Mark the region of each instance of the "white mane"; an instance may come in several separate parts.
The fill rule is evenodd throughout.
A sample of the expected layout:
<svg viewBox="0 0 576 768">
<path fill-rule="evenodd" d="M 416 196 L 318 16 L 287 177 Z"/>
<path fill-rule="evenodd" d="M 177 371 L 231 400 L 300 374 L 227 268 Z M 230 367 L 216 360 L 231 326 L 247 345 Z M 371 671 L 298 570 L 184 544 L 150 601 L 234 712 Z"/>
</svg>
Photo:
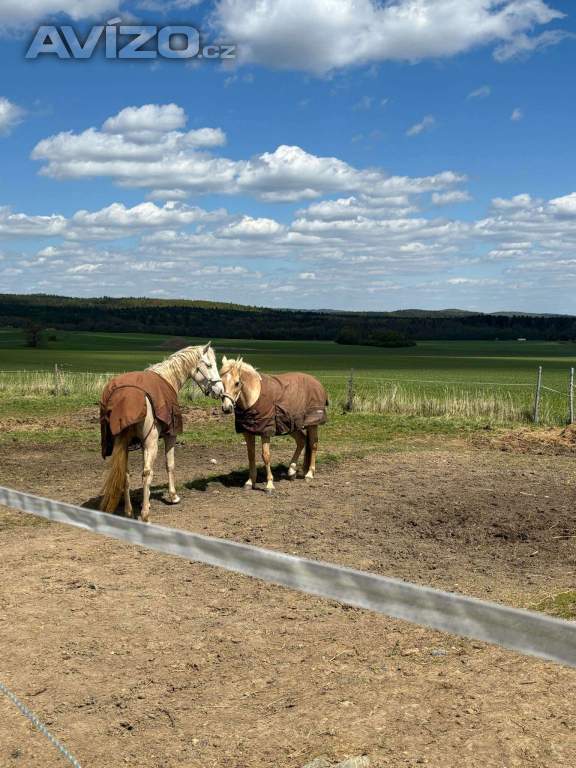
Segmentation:
<svg viewBox="0 0 576 768">
<path fill-rule="evenodd" d="M 146 369 L 156 373 L 166 380 L 178 391 L 196 367 L 201 357 L 204 345 L 187 347 L 175 352 L 163 361 L 150 366 Z"/>
</svg>

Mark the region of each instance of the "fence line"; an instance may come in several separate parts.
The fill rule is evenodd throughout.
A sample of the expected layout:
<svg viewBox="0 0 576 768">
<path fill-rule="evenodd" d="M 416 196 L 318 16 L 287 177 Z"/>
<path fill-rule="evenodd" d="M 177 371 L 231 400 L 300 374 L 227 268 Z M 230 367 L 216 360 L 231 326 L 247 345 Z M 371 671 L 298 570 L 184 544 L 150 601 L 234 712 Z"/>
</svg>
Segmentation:
<svg viewBox="0 0 576 768">
<path fill-rule="evenodd" d="M 10 690 L 0 681 L 0 692 L 4 694 L 19 710 L 37 729 L 40 733 L 46 737 L 61 754 L 67 760 L 76 768 L 81 768 L 81 765 L 68 749 L 57 739 L 31 710 Z"/>
<path fill-rule="evenodd" d="M 375 378 L 364 376 L 354 376 L 354 381 L 368 381 L 374 383 L 384 382 L 389 383 L 425 383 L 443 385 L 480 386 L 524 387 L 533 389 L 533 385 L 526 383 L 487 382 L 469 381 L 457 380 L 459 381 L 436 379 L 432 380 L 420 379 L 403 379 Z M 321 374 L 322 378 L 334 378 L 345 379 L 347 375 L 329 374 Z"/>
<path fill-rule="evenodd" d="M 529 655 L 576 667 L 576 625 L 563 620 L 379 575 L 256 547 L 251 545 L 146 523 L 36 496 L 0 486 L 0 504 L 55 522 L 64 523 L 128 543 L 213 566 L 306 593 L 415 623 L 422 626 L 487 642 Z"/>
<path fill-rule="evenodd" d="M 406 379 L 359 376 L 354 373 L 354 381 L 366 381 L 374 383 L 424 383 L 442 385 L 483 386 L 520 387 L 534 389 L 534 385 L 529 383 L 458 380 L 428 379 Z M 58 366 L 58 374 L 64 380 L 67 375 L 74 376 L 114 376 L 119 375 L 121 371 L 62 370 L 62 366 Z M 9 374 L 53 376 L 53 370 L 47 369 L 24 369 L 16 370 L 0 369 L 0 375 Z M 344 382 L 348 380 L 350 374 L 344 373 L 339 374 L 329 373 L 320 373 L 322 379 L 338 379 Z M 543 388 L 561 395 L 565 394 L 558 390 L 543 386 Z"/>
<path fill-rule="evenodd" d="M 435 379 L 431 380 L 423 379 L 410 379 L 374 378 L 367 376 L 360 376 L 354 375 L 354 381 L 368 381 L 374 383 L 384 382 L 389 383 L 425 383 L 442 385 L 485 386 L 520 387 L 533 388 L 533 384 L 513 382 L 506 382 L 450 380 Z M 119 375 L 120 371 L 110 372 L 104 372 L 84 370 L 74 371 L 63 371 L 60 366 L 59 373 L 64 379 L 68 375 L 74 376 L 78 375 L 91 376 L 112 376 Z M 4 374 L 39 375 L 52 376 L 54 372 L 48 369 L 33 369 L 10 370 L 0 369 L 0 377 Z M 349 374 L 343 373 L 342 374 L 320 373 L 322 379 L 335 378 L 344 381 L 348 380 Z"/>
</svg>

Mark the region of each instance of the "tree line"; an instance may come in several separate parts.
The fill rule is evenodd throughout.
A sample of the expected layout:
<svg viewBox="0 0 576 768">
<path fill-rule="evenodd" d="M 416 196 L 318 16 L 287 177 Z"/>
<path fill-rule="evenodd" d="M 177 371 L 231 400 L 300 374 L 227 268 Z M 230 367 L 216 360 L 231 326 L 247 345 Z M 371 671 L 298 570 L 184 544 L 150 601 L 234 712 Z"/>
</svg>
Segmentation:
<svg viewBox="0 0 576 768">
<path fill-rule="evenodd" d="M 403 346 L 418 340 L 509 340 L 521 337 L 533 340 L 576 340 L 576 316 L 506 315 L 476 314 L 456 311 L 428 312 L 420 310 L 383 313 L 289 310 L 206 302 L 135 299 L 73 299 L 65 297 L 36 295 L 24 296 L 0 294 L 0 326 L 32 329 L 37 334 L 38 327 L 66 330 L 152 333 L 181 336 L 213 336 L 248 339 L 333 340 L 341 343 L 362 344 L 369 343 L 387 346 Z"/>
</svg>

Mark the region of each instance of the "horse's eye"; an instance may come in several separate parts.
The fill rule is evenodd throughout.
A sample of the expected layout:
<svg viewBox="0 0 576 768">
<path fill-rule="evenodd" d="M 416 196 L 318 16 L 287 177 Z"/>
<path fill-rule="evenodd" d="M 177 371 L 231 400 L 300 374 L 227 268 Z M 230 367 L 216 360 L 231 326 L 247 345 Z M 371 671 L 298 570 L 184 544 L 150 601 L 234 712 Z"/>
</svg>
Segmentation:
<svg viewBox="0 0 576 768">
<path fill-rule="evenodd" d="M 237 380 L 235 383 L 236 386 L 240 386 L 240 380 Z"/>
</svg>

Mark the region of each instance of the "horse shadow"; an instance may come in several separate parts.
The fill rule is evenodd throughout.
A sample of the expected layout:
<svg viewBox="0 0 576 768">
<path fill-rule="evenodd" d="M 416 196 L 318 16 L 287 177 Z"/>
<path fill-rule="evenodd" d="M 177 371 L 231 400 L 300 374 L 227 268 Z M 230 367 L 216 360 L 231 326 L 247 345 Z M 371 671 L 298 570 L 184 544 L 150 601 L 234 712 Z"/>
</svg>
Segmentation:
<svg viewBox="0 0 576 768">
<path fill-rule="evenodd" d="M 226 473 L 209 475 L 183 483 L 183 487 L 189 490 L 194 490 L 205 492 L 209 490 L 211 484 L 218 484 L 230 488 L 242 488 L 248 479 L 249 475 L 248 469 L 237 469 Z M 287 473 L 288 469 L 287 465 L 280 463 L 272 467 L 275 483 L 288 479 Z M 257 483 L 266 484 L 266 472 L 265 467 L 259 467 L 257 471 Z M 265 490 L 261 488 L 259 490 Z"/>
<path fill-rule="evenodd" d="M 183 482 L 180 486 L 188 490 L 194 490 L 202 492 L 208 492 L 211 486 L 220 485 L 229 488 L 242 488 L 249 477 L 248 469 L 234 469 L 228 473 L 214 474 Z M 150 500 L 158 501 L 167 506 L 173 506 L 166 496 L 167 484 L 159 484 L 151 486 L 150 493 Z M 285 481 L 289 482 L 287 473 L 289 467 L 283 463 L 278 463 L 272 467 L 275 484 Z M 141 507 L 143 502 L 143 491 L 141 486 L 131 490 L 131 500 L 136 514 Z M 102 495 L 98 494 L 83 502 L 80 507 L 99 511 Z M 265 491 L 266 475 L 265 467 L 258 467 L 257 474 L 257 481 L 262 487 L 255 489 Z M 123 501 L 121 498 L 118 509 L 121 513 L 123 509 Z"/>
<path fill-rule="evenodd" d="M 150 500 L 158 501 L 167 506 L 172 506 L 172 504 L 166 497 L 167 484 L 159 484 L 151 487 L 150 492 Z M 143 503 L 143 491 L 141 487 L 135 487 L 130 493 L 132 503 L 135 513 L 139 514 L 139 510 Z M 100 503 L 102 499 L 102 494 L 90 498 L 78 506 L 98 511 L 100 508 Z M 118 506 L 118 511 L 123 512 L 123 499 L 121 499 Z"/>
</svg>

